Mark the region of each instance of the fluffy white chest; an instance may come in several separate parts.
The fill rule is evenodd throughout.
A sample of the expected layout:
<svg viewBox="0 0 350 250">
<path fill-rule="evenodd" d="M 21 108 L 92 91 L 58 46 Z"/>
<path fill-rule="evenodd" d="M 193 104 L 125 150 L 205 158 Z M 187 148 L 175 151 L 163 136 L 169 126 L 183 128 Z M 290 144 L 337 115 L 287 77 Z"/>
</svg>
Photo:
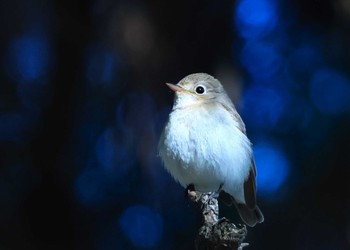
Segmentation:
<svg viewBox="0 0 350 250">
<path fill-rule="evenodd" d="M 227 110 L 223 108 L 215 108 L 210 109 L 197 106 L 197 107 L 178 109 L 174 110 L 170 115 L 168 123 L 165 128 L 160 140 L 159 151 L 160 155 L 164 162 L 165 166 L 175 179 L 179 181 L 181 185 L 185 187 L 190 184 L 194 184 L 196 190 L 205 192 L 218 190 L 221 184 L 223 184 L 223 189 L 241 201 L 243 193 L 243 184 L 249 173 L 252 152 L 248 138 L 238 129 L 237 124 Z"/>
</svg>

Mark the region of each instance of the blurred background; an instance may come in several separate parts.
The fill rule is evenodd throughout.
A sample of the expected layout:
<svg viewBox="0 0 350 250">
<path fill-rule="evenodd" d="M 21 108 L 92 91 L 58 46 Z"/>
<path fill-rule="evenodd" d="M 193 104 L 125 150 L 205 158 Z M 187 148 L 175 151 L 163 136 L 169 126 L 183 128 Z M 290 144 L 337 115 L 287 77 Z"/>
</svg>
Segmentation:
<svg viewBox="0 0 350 250">
<path fill-rule="evenodd" d="M 176 83 L 191 72 L 206 72 L 218 78 L 224 85 L 246 123 L 248 135 L 253 143 L 258 172 L 258 202 L 265 216 L 265 222 L 249 230 L 247 241 L 252 249 L 350 249 L 350 152 L 350 2 L 346 0 L 202 0 L 175 1 L 59 0 L 2 0 L 0 6 L 0 250 L 25 249 L 193 249 L 193 241 L 202 220 L 195 206 L 185 198 L 183 189 L 165 171 L 157 154 L 158 139 L 172 106 L 173 95 L 164 82 Z"/>
</svg>

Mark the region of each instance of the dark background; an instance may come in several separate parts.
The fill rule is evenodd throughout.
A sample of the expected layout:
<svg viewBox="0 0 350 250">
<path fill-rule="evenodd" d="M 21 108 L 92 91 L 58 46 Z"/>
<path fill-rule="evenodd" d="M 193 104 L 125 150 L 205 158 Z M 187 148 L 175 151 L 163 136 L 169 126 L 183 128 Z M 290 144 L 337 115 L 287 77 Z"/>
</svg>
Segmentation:
<svg viewBox="0 0 350 250">
<path fill-rule="evenodd" d="M 0 249 L 192 249 L 195 235 L 201 223 L 200 215 L 189 201 L 185 199 L 183 190 L 163 168 L 157 153 L 158 139 L 171 108 L 173 95 L 164 82 L 175 83 L 188 74 L 196 72 L 207 72 L 220 80 L 235 103 L 246 124 L 249 137 L 253 143 L 258 172 L 258 202 L 265 216 L 265 222 L 248 231 L 249 249 L 350 249 L 350 186 L 349 182 L 350 100 L 350 3 L 346 0 L 283 0 L 126 1 L 107 0 L 79 1 L 2 0 L 0 4 L 0 212 Z"/>
</svg>

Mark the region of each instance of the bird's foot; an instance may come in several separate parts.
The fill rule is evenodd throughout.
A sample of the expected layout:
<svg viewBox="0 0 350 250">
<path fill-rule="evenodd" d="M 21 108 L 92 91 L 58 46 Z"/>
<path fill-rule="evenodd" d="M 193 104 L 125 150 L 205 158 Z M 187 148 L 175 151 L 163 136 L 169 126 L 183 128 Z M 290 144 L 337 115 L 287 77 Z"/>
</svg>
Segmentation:
<svg viewBox="0 0 350 250">
<path fill-rule="evenodd" d="M 189 184 L 186 188 L 185 191 L 185 195 L 189 194 L 188 193 L 188 192 L 195 191 L 196 191 L 194 185 L 193 184 Z"/>
<path fill-rule="evenodd" d="M 207 198 L 212 199 L 218 199 L 220 192 L 221 191 L 216 191 L 214 192 L 210 192 L 208 193 L 209 197 Z"/>
<path fill-rule="evenodd" d="M 193 184 L 189 184 L 185 190 L 185 195 L 190 198 L 193 202 L 197 202 L 201 199 L 204 198 L 205 203 L 210 201 L 213 200 L 217 200 L 219 197 L 220 193 L 222 190 L 222 188 L 223 184 L 220 185 L 218 190 L 213 192 L 202 192 L 196 191 L 194 186 Z"/>
<path fill-rule="evenodd" d="M 190 185 L 189 184 L 185 190 L 185 196 L 186 196 L 192 200 L 190 201 L 197 202 L 200 196 L 200 195 L 197 194 L 200 193 L 196 191 L 194 186 L 195 185 L 191 184 Z"/>
<path fill-rule="evenodd" d="M 221 183 L 217 191 L 207 193 L 209 194 L 209 199 L 218 199 L 221 191 L 222 191 L 223 183 Z"/>
</svg>

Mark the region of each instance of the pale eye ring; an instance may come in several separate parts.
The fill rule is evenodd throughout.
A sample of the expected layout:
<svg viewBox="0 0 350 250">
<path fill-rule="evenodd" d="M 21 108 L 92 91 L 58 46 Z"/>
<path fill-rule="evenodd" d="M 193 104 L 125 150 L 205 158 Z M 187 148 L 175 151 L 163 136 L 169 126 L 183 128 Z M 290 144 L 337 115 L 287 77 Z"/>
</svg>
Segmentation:
<svg viewBox="0 0 350 250">
<path fill-rule="evenodd" d="M 206 91 L 205 87 L 201 85 L 199 85 L 195 88 L 195 92 L 200 95 L 204 94 Z"/>
</svg>

